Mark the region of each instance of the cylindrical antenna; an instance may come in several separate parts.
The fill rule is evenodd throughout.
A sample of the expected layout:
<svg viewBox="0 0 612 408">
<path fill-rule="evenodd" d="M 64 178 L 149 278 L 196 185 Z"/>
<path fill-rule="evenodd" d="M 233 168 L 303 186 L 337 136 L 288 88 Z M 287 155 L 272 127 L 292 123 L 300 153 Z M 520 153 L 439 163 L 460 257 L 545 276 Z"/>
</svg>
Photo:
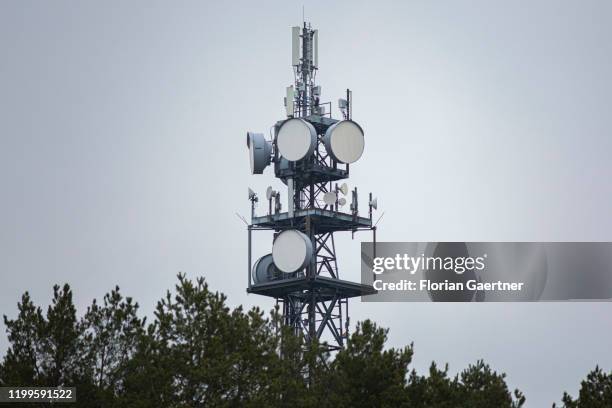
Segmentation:
<svg viewBox="0 0 612 408">
<path fill-rule="evenodd" d="M 287 180 L 288 194 L 288 216 L 289 218 L 293 218 L 294 214 L 294 200 L 295 202 L 294 193 L 295 195 L 294 188 L 294 182 L 293 178 L 288 178 Z"/>
<path fill-rule="evenodd" d="M 346 96 L 347 106 L 347 110 L 346 119 L 350 120 L 352 117 L 352 91 L 349 91 L 351 90 L 347 88 L 346 92 L 347 92 Z"/>
</svg>

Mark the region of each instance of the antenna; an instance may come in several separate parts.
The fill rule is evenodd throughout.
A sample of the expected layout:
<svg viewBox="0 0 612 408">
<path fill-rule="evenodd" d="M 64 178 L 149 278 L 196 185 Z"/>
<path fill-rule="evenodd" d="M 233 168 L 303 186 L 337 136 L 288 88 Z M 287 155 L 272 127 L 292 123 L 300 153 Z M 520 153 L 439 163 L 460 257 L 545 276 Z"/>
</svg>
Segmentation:
<svg viewBox="0 0 612 408">
<path fill-rule="evenodd" d="M 375 221 L 374 227 L 376 227 L 385 214 L 384 210 L 383 212 L 376 222 Z"/>
<path fill-rule="evenodd" d="M 255 218 L 255 207 L 258 200 L 257 194 L 250 188 L 248 188 L 248 198 L 251 202 L 251 217 L 252 219 Z"/>
<path fill-rule="evenodd" d="M 282 208 L 282 205 L 280 201 L 280 194 L 279 192 L 275 192 L 274 196 L 275 204 L 275 214 L 281 213 L 280 212 Z"/>
<path fill-rule="evenodd" d="M 341 110 L 342 115 L 345 120 L 348 119 L 348 114 L 347 110 L 348 102 L 346 99 L 339 98 L 341 99 L 338 99 L 338 105 L 340 112 Z"/>
<path fill-rule="evenodd" d="M 269 186 L 268 187 L 266 190 L 266 198 L 269 200 L 273 198 L 276 194 L 276 192 L 271 188 L 273 187 Z"/>
<path fill-rule="evenodd" d="M 318 67 L 318 31 L 313 29 L 304 20 L 302 27 L 292 26 L 292 65 L 294 68 L 294 84 L 296 92 L 295 99 L 297 107 L 297 116 L 304 117 L 314 113 L 318 104 L 318 96 L 315 96 L 313 89 L 315 86 L 315 78 Z"/>
<path fill-rule="evenodd" d="M 346 92 L 347 94 L 346 93 L 347 108 L 346 106 L 347 111 L 347 115 L 346 119 L 349 120 L 352 118 L 352 91 L 349 91 L 351 90 L 347 88 Z"/>
<path fill-rule="evenodd" d="M 313 66 L 316 68 L 314 69 L 318 68 L 318 30 L 313 30 Z"/>
<path fill-rule="evenodd" d="M 245 225 L 249 226 L 249 224 L 245 218 L 245 217 L 241 215 L 237 212 L 235 212 L 235 215 L 242 221 L 243 221 Z"/>
<path fill-rule="evenodd" d="M 300 63 L 300 30 L 301 30 L 299 26 L 295 26 L 293 27 L 292 28 L 292 65 L 297 67 Z"/>
<path fill-rule="evenodd" d="M 247 132 L 247 145 L 249 149 L 251 172 L 253 174 L 262 174 L 265 168 L 270 164 L 271 160 L 272 146 L 271 142 L 267 141 L 262 133 Z"/>
<path fill-rule="evenodd" d="M 293 117 L 294 113 L 294 105 L 295 93 L 293 85 L 292 85 L 286 88 L 285 106 L 286 108 L 286 113 L 288 117 Z"/>
<path fill-rule="evenodd" d="M 267 283 L 274 280 L 278 279 L 282 279 L 289 275 L 280 271 L 273 262 L 272 254 L 267 254 L 257 260 L 252 269 L 252 277 L 255 284 Z"/>
<path fill-rule="evenodd" d="M 317 141 L 317 132 L 313 125 L 303 119 L 297 118 L 291 118 L 284 122 L 278 130 L 276 138 L 276 146 L 280 154 L 289 161 L 299 161 L 313 154 L 316 147 Z"/>
<path fill-rule="evenodd" d="M 369 203 L 368 201 L 369 209 L 369 215 L 370 221 L 372 218 L 372 209 L 377 209 L 378 204 L 377 203 L 377 198 L 373 198 L 371 191 L 369 194 Z"/>
<path fill-rule="evenodd" d="M 285 230 L 278 235 L 273 244 L 272 249 L 272 255 L 275 265 L 282 271 L 288 273 L 296 272 L 309 264 L 313 254 L 313 249 L 311 239 L 305 234 L 296 230 Z"/>
<path fill-rule="evenodd" d="M 346 196 L 348 193 L 348 187 L 347 183 L 344 183 L 340 186 L 339 191 L 343 193 L 342 194 Z"/>
<path fill-rule="evenodd" d="M 337 198 L 337 194 L 334 192 L 326 192 L 324 195 L 323 199 L 325 204 L 331 206 L 333 206 L 336 202 Z"/>
<path fill-rule="evenodd" d="M 268 214 L 272 216 L 273 201 L 274 203 L 274 212 L 275 214 L 279 213 L 282 207 L 281 203 L 280 202 L 280 192 L 276 191 L 270 186 L 266 188 L 266 197 L 269 203 L 269 210 Z"/>
<path fill-rule="evenodd" d="M 343 116 L 338 120 L 332 117 L 331 102 L 320 103 L 321 87 L 315 81 L 319 66 L 319 32 L 305 21 L 305 6 L 302 7 L 302 24 L 291 28 L 291 62 L 295 82 L 285 89 L 284 104 L 286 116 L 277 121 L 270 129 L 271 141 L 265 140 L 261 134 L 249 132 L 247 140 L 251 155 L 251 172 L 259 175 L 273 162 L 274 176 L 287 186 L 287 209 L 282 209 L 280 192 L 267 186 L 268 214 L 256 217 L 254 211 L 258 196 L 249 189 L 252 211 L 251 224 L 247 226 L 248 240 L 248 292 L 273 298 L 282 309 L 283 321 L 294 332 L 303 334 L 306 344 L 316 342 L 323 345 L 326 353 L 342 350 L 346 343 L 349 317 L 348 308 L 349 299 L 376 293 L 372 286 L 340 279 L 334 234 L 343 231 L 372 231 L 375 257 L 376 243 L 376 228 L 372 221 L 372 211 L 378 207 L 377 201 L 370 193 L 368 201 L 369 218 L 359 216 L 357 188 L 350 189 L 345 181 L 349 176 L 349 165 L 359 160 L 364 152 L 364 131 L 352 118 L 352 95 L 349 89 L 338 104 Z M 252 233 L 257 231 L 272 231 L 271 252 L 258 259 L 253 259 Z M 309 380 L 314 373 L 304 372 Z"/>
<path fill-rule="evenodd" d="M 327 152 L 332 156 L 335 161 L 342 163 L 353 163 L 359 159 L 363 153 L 364 149 L 364 134 L 362 128 L 354 121 L 348 119 L 336 123 L 328 128 L 324 137 L 324 142 Z"/>
<path fill-rule="evenodd" d="M 287 185 L 288 191 L 287 189 L 288 199 L 288 214 L 289 218 L 293 218 L 294 214 L 294 182 L 293 178 L 288 178 L 287 181 Z"/>
</svg>

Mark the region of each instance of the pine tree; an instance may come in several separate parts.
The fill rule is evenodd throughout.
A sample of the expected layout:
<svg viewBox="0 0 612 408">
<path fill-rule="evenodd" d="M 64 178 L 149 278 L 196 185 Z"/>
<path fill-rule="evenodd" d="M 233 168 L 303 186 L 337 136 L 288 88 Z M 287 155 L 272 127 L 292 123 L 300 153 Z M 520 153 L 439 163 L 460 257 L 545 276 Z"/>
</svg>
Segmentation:
<svg viewBox="0 0 612 408">
<path fill-rule="evenodd" d="M 44 318 L 40 307 L 35 307 L 27 291 L 18 305 L 19 313 L 17 319 L 11 320 L 4 316 L 4 320 L 10 345 L 4 360 L 2 371 L 2 381 L 8 385 L 69 386 L 82 380 L 82 372 L 80 364 L 83 350 L 80 343 L 80 329 L 77 323 L 76 314 L 69 285 L 65 285 L 61 288 L 55 284 L 53 299 Z"/>
<path fill-rule="evenodd" d="M 0 372 L 0 381 L 4 386 L 35 385 L 42 385 L 40 358 L 42 347 L 41 342 L 44 335 L 45 321 L 40 308 L 34 305 L 28 292 L 25 292 L 18 304 L 18 317 L 11 321 L 5 314 L 3 318 L 10 344 L 3 361 Z"/>
<path fill-rule="evenodd" d="M 319 408 L 335 406 L 346 407 L 474 408 L 489 407 L 518 408 L 526 401 L 519 391 L 510 394 L 503 374 L 498 374 L 481 360 L 453 378 L 448 376 L 448 365 L 441 369 L 433 362 L 426 376 L 408 370 L 414 353 L 412 345 L 400 349 L 386 347 L 388 331 L 367 320 L 357 325 L 345 348 L 331 355 L 316 343 L 305 348 L 304 338 L 282 323 L 277 309 L 267 319 L 258 307 L 244 312 L 243 307 L 229 308 L 223 294 L 211 291 L 202 277 L 193 282 L 180 273 L 175 289 L 158 302 L 154 321 L 148 325 L 138 315 L 138 304 L 121 295 L 118 286 L 104 297 L 101 305 L 95 299 L 79 321 L 77 317 L 69 285 L 55 286 L 52 301 L 45 314 L 35 305 L 27 292 L 22 296 L 15 319 L 4 318 L 10 345 L 0 366 L 0 384 L 22 386 L 76 386 L 79 407 L 209 407 L 259 406 Z M 578 401 L 564 395 L 566 408 L 610 406 L 610 376 L 596 369 L 583 384 Z"/>
<path fill-rule="evenodd" d="M 460 374 L 460 392 L 462 396 L 461 400 L 463 401 L 461 405 L 467 408 L 486 408 L 494 406 L 497 407 L 517 408 L 522 406 L 525 401 L 525 397 L 517 390 L 514 391 L 515 400 L 509 391 L 505 379 L 505 374 L 499 374 L 492 370 L 484 361 L 480 360 L 475 365 L 471 365 Z"/>
<path fill-rule="evenodd" d="M 612 372 L 606 373 L 598 366 L 588 374 L 586 379 L 581 382 L 581 386 L 578 397 L 575 401 L 566 391 L 564 394 L 562 400 L 564 408 L 607 408 L 612 407 Z"/>
<path fill-rule="evenodd" d="M 385 349 L 388 330 L 380 328 L 369 320 L 358 324 L 356 330 L 351 336 L 345 349 L 339 351 L 332 362 L 326 376 L 321 384 L 322 388 L 320 391 L 324 397 L 322 402 L 325 406 L 370 407 L 374 406 L 387 407 L 399 407 L 406 401 L 406 391 L 408 366 L 411 361 L 413 353 L 412 346 L 397 349 L 393 348 Z"/>
<path fill-rule="evenodd" d="M 145 331 L 145 319 L 141 319 L 137 316 L 138 306 L 130 297 L 124 298 L 120 293 L 119 286 L 104 296 L 102 305 L 99 305 L 95 299 L 82 318 L 80 325 L 82 329 L 82 342 L 84 350 L 84 356 L 81 362 L 86 377 L 93 386 L 94 398 L 106 407 L 119 395 L 125 391 L 124 381 L 128 364 L 135 354 L 140 341 Z"/>
</svg>

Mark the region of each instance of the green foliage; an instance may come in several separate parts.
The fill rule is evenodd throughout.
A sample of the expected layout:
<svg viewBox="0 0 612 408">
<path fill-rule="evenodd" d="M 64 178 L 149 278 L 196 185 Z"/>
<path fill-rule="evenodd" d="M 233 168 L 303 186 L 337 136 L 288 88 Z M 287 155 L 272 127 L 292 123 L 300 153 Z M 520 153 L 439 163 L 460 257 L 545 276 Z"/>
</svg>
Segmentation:
<svg viewBox="0 0 612 408">
<path fill-rule="evenodd" d="M 7 351 L 4 359 L 0 373 L 1 380 L 3 385 L 9 385 L 30 384 L 35 385 L 39 384 L 40 369 L 37 357 L 41 347 L 39 343 L 43 329 L 43 325 L 44 319 L 40 308 L 34 305 L 27 291 L 22 297 L 18 305 L 18 317 L 13 320 L 9 320 L 6 315 L 3 317 L 9 341 L 11 345 Z"/>
<path fill-rule="evenodd" d="M 129 363 L 135 356 L 139 342 L 144 335 L 145 320 L 137 317 L 138 305 L 130 297 L 123 298 L 118 287 L 104 296 L 102 305 L 99 305 L 95 299 L 87 310 L 79 325 L 82 331 L 80 341 L 83 349 L 82 364 L 82 370 L 89 386 L 88 400 L 94 400 L 104 406 L 111 406 L 117 396 L 124 392 Z M 82 385 L 79 391 L 82 396 Z"/>
<path fill-rule="evenodd" d="M 509 391 L 506 384 L 504 374 L 498 374 L 491 370 L 489 366 L 482 361 L 478 361 L 475 365 L 471 365 L 452 379 L 448 375 L 448 365 L 441 369 L 433 362 L 430 367 L 428 376 L 418 376 L 415 371 L 411 372 L 409 377 L 408 398 L 410 407 L 445 408 L 487 408 L 491 407 L 508 408 L 520 408 L 525 402 L 525 398 L 520 391 L 515 390 L 513 396 Z"/>
<path fill-rule="evenodd" d="M 81 360 L 83 349 L 79 342 L 81 330 L 77 324 L 76 313 L 72 299 L 72 292 L 67 284 L 61 289 L 56 284 L 52 301 L 44 317 L 40 308 L 35 306 L 27 292 L 23 295 L 21 300 L 18 304 L 18 317 L 13 320 L 4 317 L 10 345 L 3 362 L 1 374 L 3 383 L 7 385 L 32 385 L 45 386 L 71 384 L 80 381 L 82 377 L 82 370 Z"/>
<path fill-rule="evenodd" d="M 367 320 L 358 324 L 356 330 L 350 338 L 346 347 L 337 353 L 321 383 L 327 396 L 323 401 L 326 406 L 369 407 L 375 406 L 388 407 L 398 407 L 405 401 L 406 378 L 413 353 L 412 346 L 401 349 L 384 349 L 388 330 L 377 327 L 373 322 Z"/>
<path fill-rule="evenodd" d="M 425 376 L 409 368 L 414 352 L 412 345 L 401 348 L 386 348 L 388 331 L 367 320 L 358 324 L 342 350 L 332 355 L 323 352 L 318 343 L 304 349 L 304 339 L 284 325 L 277 309 L 267 318 L 258 307 L 245 311 L 240 307 L 230 309 L 223 294 L 211 291 L 202 277 L 193 282 L 180 273 L 177 285 L 158 302 L 152 324 L 138 316 L 138 304 L 128 297 L 123 297 L 118 287 L 105 295 L 101 304 L 94 300 L 81 318 L 77 318 L 70 286 L 54 287 L 52 301 L 45 314 L 35 305 L 27 292 L 22 296 L 15 319 L 3 318 L 10 343 L 0 367 L 0 385 L 31 386 L 76 386 L 80 407 L 260 407 L 264 406 L 325 407 L 496 408 L 519 408 L 526 400 L 518 390 L 510 394 L 504 377 L 480 360 L 452 378 L 448 375 L 448 365 L 441 370 L 434 362 Z M 563 400 L 565 408 L 612 407 L 612 376 L 597 368 L 583 383 L 577 401 L 565 393 Z"/>
<path fill-rule="evenodd" d="M 193 283 L 180 274 L 174 297 L 170 292 L 158 303 L 155 314 L 156 320 L 151 334 L 160 354 L 159 364 L 171 372 L 172 399 L 177 406 L 230 406 L 260 404 L 266 399 L 271 381 L 270 373 L 277 364 L 279 358 L 276 351 L 278 344 L 272 327 L 259 309 L 253 309 L 244 314 L 241 306 L 231 311 L 225 304 L 225 296 L 217 292 L 212 293 L 202 278 Z"/>
<path fill-rule="evenodd" d="M 568 393 L 564 393 L 562 400 L 564 408 L 607 408 L 612 407 L 612 372 L 606 373 L 597 366 L 595 369 L 588 374 L 586 380 L 582 381 L 578 397 L 575 401 Z"/>
<path fill-rule="evenodd" d="M 481 360 L 476 363 L 476 365 L 471 365 L 460 374 L 460 392 L 463 396 L 461 406 L 475 408 L 500 407 L 517 408 L 523 406 L 525 398 L 520 391 L 515 390 L 514 394 L 517 400 L 513 400 L 505 381 L 505 374 L 498 374 L 490 369 L 490 367 Z"/>
<path fill-rule="evenodd" d="M 462 396 L 457 379 L 451 380 L 448 376 L 448 365 L 445 366 L 443 370 L 439 369 L 435 362 L 432 362 L 429 371 L 428 376 L 419 376 L 414 369 L 409 376 L 409 387 L 407 393 L 408 404 L 406 406 L 412 407 L 453 408 L 460 406 Z"/>
</svg>

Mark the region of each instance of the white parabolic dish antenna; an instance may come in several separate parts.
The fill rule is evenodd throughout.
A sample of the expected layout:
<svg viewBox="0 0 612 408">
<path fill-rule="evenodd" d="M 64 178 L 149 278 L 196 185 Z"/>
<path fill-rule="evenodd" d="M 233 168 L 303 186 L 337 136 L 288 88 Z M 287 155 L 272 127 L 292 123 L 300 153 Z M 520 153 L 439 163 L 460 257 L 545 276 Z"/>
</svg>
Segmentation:
<svg viewBox="0 0 612 408">
<path fill-rule="evenodd" d="M 249 149 L 251 170 L 252 174 L 262 174 L 265 168 L 270 164 L 272 147 L 270 142 L 266 141 L 264 135 L 259 133 L 247 132 L 247 145 Z"/>
<path fill-rule="evenodd" d="M 285 230 L 279 234 L 274 242 L 272 252 L 273 261 L 277 268 L 286 273 L 293 273 L 307 266 L 311 260 L 313 251 L 312 244 L 308 236 L 301 232 L 296 230 Z"/>
<path fill-rule="evenodd" d="M 359 125 L 351 120 L 343 120 L 329 127 L 324 137 L 324 142 L 328 153 L 337 161 L 343 163 L 352 163 L 358 160 L 362 155 L 364 148 L 364 135 L 363 131 Z"/>
<path fill-rule="evenodd" d="M 312 154 L 315 148 L 317 136 L 315 128 L 309 123 L 301 119 L 293 118 L 284 122 L 278 131 L 276 138 L 276 145 L 280 154 L 289 161 L 298 161 Z"/>
<path fill-rule="evenodd" d="M 328 205 L 334 205 L 336 202 L 337 196 L 335 192 L 326 192 L 324 195 L 323 199 L 325 204 Z"/>
<path fill-rule="evenodd" d="M 280 273 L 277 269 L 273 262 L 272 254 L 267 254 L 256 261 L 253 267 L 252 272 L 252 276 L 255 284 L 265 283 L 279 277 Z"/>
<path fill-rule="evenodd" d="M 348 187 L 347 183 L 343 183 L 339 188 L 343 195 L 347 195 L 348 191 Z"/>
</svg>

